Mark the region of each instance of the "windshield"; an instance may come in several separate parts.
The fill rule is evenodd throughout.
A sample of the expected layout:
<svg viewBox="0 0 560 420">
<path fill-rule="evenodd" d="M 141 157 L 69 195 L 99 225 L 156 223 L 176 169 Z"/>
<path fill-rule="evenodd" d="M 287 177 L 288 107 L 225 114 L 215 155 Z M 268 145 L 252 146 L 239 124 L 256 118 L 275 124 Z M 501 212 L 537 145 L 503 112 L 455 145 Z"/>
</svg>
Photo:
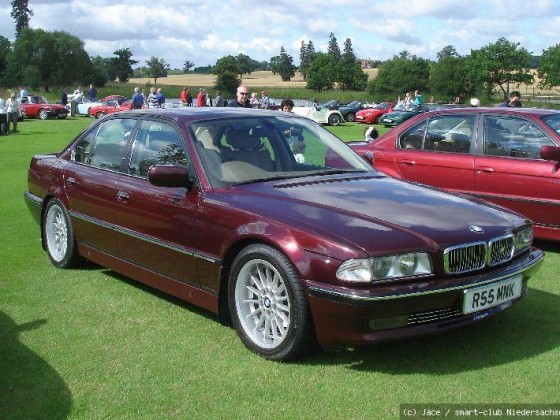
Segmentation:
<svg viewBox="0 0 560 420">
<path fill-rule="evenodd" d="M 292 114 L 279 112 L 277 116 L 235 118 L 200 121 L 190 123 L 188 127 L 191 135 L 194 139 L 207 176 L 214 187 L 222 187 L 238 184 L 346 172 L 375 172 L 370 165 L 330 132 L 309 119 L 296 117 Z"/>
</svg>

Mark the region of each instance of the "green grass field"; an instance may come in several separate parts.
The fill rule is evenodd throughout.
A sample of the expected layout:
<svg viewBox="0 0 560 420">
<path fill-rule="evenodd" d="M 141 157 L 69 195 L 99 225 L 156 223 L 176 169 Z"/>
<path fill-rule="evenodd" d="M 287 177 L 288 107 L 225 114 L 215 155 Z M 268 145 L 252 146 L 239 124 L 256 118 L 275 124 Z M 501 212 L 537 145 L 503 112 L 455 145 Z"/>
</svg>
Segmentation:
<svg viewBox="0 0 560 420">
<path fill-rule="evenodd" d="M 445 334 L 351 350 L 319 354 L 291 364 L 270 363 L 246 350 L 233 329 L 220 325 L 211 314 L 136 283 L 95 264 L 79 270 L 60 270 L 53 267 L 39 245 L 39 229 L 28 213 L 23 197 L 29 160 L 36 153 L 59 150 L 93 120 L 81 117 L 64 120 L 28 120 L 20 124 L 20 134 L 0 137 L 1 214 L 4 221 L 0 257 L 0 419 L 119 418 L 172 418 L 363 419 L 399 417 L 400 403 L 558 403 L 560 391 L 560 244 L 538 243 L 548 254 L 541 271 L 531 281 L 528 295 L 519 305 L 483 323 Z M 331 130 L 344 139 L 362 139 L 363 126 L 344 124 Z"/>
</svg>

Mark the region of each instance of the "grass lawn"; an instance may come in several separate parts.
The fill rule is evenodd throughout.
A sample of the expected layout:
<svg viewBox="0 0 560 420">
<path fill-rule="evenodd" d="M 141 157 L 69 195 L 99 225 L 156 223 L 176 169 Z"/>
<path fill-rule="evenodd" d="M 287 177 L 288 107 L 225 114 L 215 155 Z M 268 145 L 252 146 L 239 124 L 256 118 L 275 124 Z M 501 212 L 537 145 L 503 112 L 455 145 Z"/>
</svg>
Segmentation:
<svg viewBox="0 0 560 420">
<path fill-rule="evenodd" d="M 483 323 L 449 333 L 366 348 L 319 354 L 292 364 L 268 362 L 246 350 L 233 329 L 222 326 L 209 313 L 138 284 L 109 270 L 94 265 L 78 270 L 54 269 L 39 244 L 39 229 L 27 211 L 23 197 L 29 160 L 33 154 L 59 150 L 93 120 L 81 116 L 64 120 L 27 120 L 19 125 L 19 134 L 0 137 L 0 172 L 3 187 L 0 209 L 4 222 L 0 254 L 0 419 L 56 418 L 247 418 L 295 419 L 398 418 L 400 403 L 559 403 L 560 386 L 560 244 L 537 243 L 548 252 L 541 271 L 531 280 L 529 294 L 519 305 Z M 344 124 L 331 130 L 344 139 L 362 140 L 364 126 Z"/>
</svg>

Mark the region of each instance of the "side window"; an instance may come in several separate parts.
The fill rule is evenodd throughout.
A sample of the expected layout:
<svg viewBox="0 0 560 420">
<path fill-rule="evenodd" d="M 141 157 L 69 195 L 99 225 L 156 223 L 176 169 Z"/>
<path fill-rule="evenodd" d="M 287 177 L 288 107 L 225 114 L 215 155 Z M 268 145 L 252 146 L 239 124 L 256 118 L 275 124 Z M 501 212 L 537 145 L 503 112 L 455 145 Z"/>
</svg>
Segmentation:
<svg viewBox="0 0 560 420">
<path fill-rule="evenodd" d="M 432 118 L 429 123 L 427 131 L 427 138 L 430 138 L 433 150 L 445 152 L 460 153 L 469 153 L 476 120 L 476 116 L 472 115 L 460 115 L 454 114 L 452 115 L 443 115 Z"/>
<path fill-rule="evenodd" d="M 403 134 L 399 139 L 398 147 L 404 149 L 409 149 L 420 150 L 423 148 L 422 146 L 426 129 L 427 121 L 425 120 L 412 127 Z"/>
<path fill-rule="evenodd" d="M 182 142 L 182 138 L 172 125 L 158 121 L 151 121 L 147 120 L 142 122 L 133 147 L 129 170 L 129 174 L 147 178 L 148 169 L 153 165 L 176 165 L 187 166 L 186 154 Z"/>
<path fill-rule="evenodd" d="M 76 144 L 73 153 L 73 157 L 74 161 L 113 171 L 120 171 L 122 160 L 128 140 L 135 122 L 133 119 L 111 119 L 100 124 L 95 129 L 91 131 Z"/>
<path fill-rule="evenodd" d="M 554 145 L 554 142 L 537 126 L 530 121 L 520 118 L 514 117 L 486 116 L 484 120 L 484 155 L 505 156 L 520 158 L 540 159 L 540 150 L 543 145 Z"/>
</svg>

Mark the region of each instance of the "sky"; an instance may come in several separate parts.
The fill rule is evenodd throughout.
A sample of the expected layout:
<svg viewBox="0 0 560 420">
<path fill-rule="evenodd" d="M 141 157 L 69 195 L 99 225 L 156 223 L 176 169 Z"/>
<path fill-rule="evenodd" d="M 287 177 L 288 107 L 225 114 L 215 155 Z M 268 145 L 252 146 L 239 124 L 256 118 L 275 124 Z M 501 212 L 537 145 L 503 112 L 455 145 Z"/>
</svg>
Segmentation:
<svg viewBox="0 0 560 420">
<path fill-rule="evenodd" d="M 386 60 L 405 50 L 418 57 L 435 60 L 444 46 L 452 45 L 460 55 L 468 55 L 472 49 L 479 49 L 504 37 L 512 42 L 516 42 L 533 54 L 539 55 L 546 49 L 560 43 L 560 0 L 321 0 L 149 0 L 29 0 L 29 7 L 33 12 L 29 27 L 53 31 L 65 31 L 81 39 L 89 56 L 113 57 L 116 50 L 129 47 L 138 63 L 132 67 L 144 66 L 151 57 L 162 59 L 172 67 L 182 69 L 185 62 L 190 61 L 197 67 L 214 65 L 219 58 L 230 55 L 244 54 L 257 61 L 269 61 L 271 57 L 279 55 L 282 46 L 293 59 L 298 66 L 301 43 L 312 41 L 316 52 L 326 52 L 330 33 L 334 34 L 342 51 L 346 38 L 350 39 L 356 56 L 363 59 Z M 0 35 L 14 41 L 16 24 L 11 16 L 11 0 L 0 0 Z"/>
</svg>

